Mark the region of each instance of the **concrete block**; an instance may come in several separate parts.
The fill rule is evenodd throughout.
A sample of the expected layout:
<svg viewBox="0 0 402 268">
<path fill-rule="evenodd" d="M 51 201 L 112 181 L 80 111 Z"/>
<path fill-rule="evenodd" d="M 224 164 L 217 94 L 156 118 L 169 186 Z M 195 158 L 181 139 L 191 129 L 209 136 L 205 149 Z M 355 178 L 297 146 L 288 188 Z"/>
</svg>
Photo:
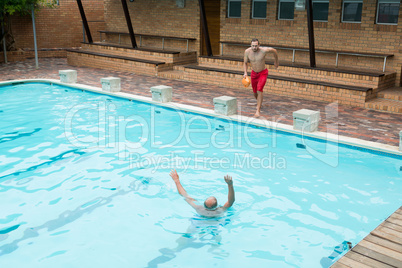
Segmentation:
<svg viewBox="0 0 402 268">
<path fill-rule="evenodd" d="M 233 97 L 225 96 L 220 96 L 222 97 L 217 97 L 213 99 L 215 113 L 225 115 L 232 115 L 237 114 L 237 98 Z"/>
<path fill-rule="evenodd" d="M 402 131 L 400 131 L 399 135 L 400 137 L 399 150 L 402 151 Z"/>
<path fill-rule="evenodd" d="M 320 120 L 320 112 L 306 109 L 303 109 L 293 112 L 293 127 L 295 130 L 299 130 L 307 132 L 312 132 L 317 131 L 319 122 Z"/>
<path fill-rule="evenodd" d="M 112 77 L 108 77 L 104 78 L 101 78 L 102 89 L 103 91 L 112 92 L 120 92 L 121 88 L 121 80 L 120 78 Z"/>
<path fill-rule="evenodd" d="M 75 70 L 59 70 L 60 81 L 64 83 L 76 83 L 77 81 L 77 71 Z"/>
<path fill-rule="evenodd" d="M 162 85 L 158 85 L 160 86 L 151 87 L 152 99 L 153 101 L 165 103 L 163 102 L 171 102 L 172 100 L 172 87 Z"/>
</svg>

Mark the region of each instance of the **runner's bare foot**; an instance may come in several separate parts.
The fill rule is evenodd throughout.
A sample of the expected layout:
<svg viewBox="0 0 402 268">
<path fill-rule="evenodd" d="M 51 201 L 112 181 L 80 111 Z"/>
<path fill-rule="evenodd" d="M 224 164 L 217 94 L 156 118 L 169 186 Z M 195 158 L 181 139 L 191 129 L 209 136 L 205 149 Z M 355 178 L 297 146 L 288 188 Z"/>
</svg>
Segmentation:
<svg viewBox="0 0 402 268">
<path fill-rule="evenodd" d="M 254 115 L 254 117 L 260 117 L 261 116 L 260 112 L 257 111 Z"/>
</svg>

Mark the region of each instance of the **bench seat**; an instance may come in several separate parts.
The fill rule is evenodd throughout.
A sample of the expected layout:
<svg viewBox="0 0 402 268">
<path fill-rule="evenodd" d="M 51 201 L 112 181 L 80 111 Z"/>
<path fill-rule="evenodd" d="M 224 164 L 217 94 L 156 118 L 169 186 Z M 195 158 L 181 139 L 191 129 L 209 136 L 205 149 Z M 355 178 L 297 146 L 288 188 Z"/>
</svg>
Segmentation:
<svg viewBox="0 0 402 268">
<path fill-rule="evenodd" d="M 90 55 L 105 57 L 110 58 L 120 59 L 125 60 L 138 62 L 150 64 L 157 66 L 165 64 L 165 62 L 159 61 L 148 60 L 144 59 L 129 57 L 124 56 L 114 55 L 103 53 L 95 52 L 86 50 L 76 49 L 67 49 L 68 52 L 72 52 Z"/>
<path fill-rule="evenodd" d="M 183 40 L 187 41 L 187 52 L 189 52 L 189 41 L 194 41 L 198 39 L 194 38 L 169 36 L 156 35 L 146 34 L 134 33 L 135 36 L 139 36 L 140 37 L 140 41 L 139 45 L 141 48 L 142 44 L 142 37 L 153 38 L 161 38 L 162 40 L 162 49 L 164 49 L 164 41 L 165 39 L 176 40 Z M 120 41 L 122 35 L 127 36 L 131 35 L 130 34 L 126 32 L 112 31 L 101 30 L 97 32 L 101 33 L 100 34 L 100 40 L 102 40 L 102 33 L 107 34 L 118 34 L 119 36 L 119 45 L 121 41 L 121 39 Z"/>
<path fill-rule="evenodd" d="M 97 68 L 102 69 L 109 70 L 113 70 L 121 72 L 126 72 L 145 75 L 157 76 L 159 72 L 173 68 L 173 64 L 162 61 L 156 60 L 151 60 L 140 58 L 121 55 L 109 54 L 102 51 L 93 51 L 82 49 L 67 49 L 67 63 L 72 66 Z"/>
<path fill-rule="evenodd" d="M 197 39 L 195 38 L 180 37 L 170 36 L 162 36 L 158 35 L 144 34 L 136 33 L 133 35 L 140 36 L 141 36 L 153 38 L 162 38 L 180 40 L 188 40 L 193 41 Z M 111 31 L 101 30 L 97 32 L 108 34 L 114 34 L 129 35 L 129 33 L 125 32 Z"/>
<path fill-rule="evenodd" d="M 284 81 L 294 82 L 307 84 L 324 86 L 329 87 L 339 88 L 356 91 L 367 92 L 373 89 L 374 88 L 367 87 L 363 87 L 353 86 L 335 83 L 331 83 L 319 81 L 310 80 L 295 78 L 280 76 L 278 76 L 268 75 L 268 79 L 272 79 Z M 237 71 L 219 68 L 214 68 L 196 65 L 185 65 L 184 68 L 185 68 L 208 71 L 224 73 L 239 75 L 243 75 L 243 71 Z"/>
<path fill-rule="evenodd" d="M 353 51 L 341 51 L 337 50 L 319 49 L 315 49 L 316 54 L 317 53 L 329 53 L 336 54 L 336 62 L 335 66 L 337 67 L 338 65 L 338 61 L 339 55 L 361 56 L 364 57 L 374 57 L 383 58 L 384 60 L 383 68 L 383 72 L 385 72 L 385 70 L 387 58 L 395 56 L 393 55 L 395 54 L 383 53 L 365 53 Z M 267 44 L 261 44 L 261 46 L 265 46 L 270 47 L 281 50 L 289 50 L 293 51 L 292 63 L 293 62 L 295 62 L 295 52 L 297 51 L 301 51 L 308 52 L 310 48 L 302 47 L 295 47 L 279 45 Z M 223 45 L 227 45 L 240 46 L 249 47 L 250 43 L 235 42 L 227 41 L 220 41 L 221 45 L 221 55 L 223 55 Z"/>
<path fill-rule="evenodd" d="M 299 68 L 308 69 L 312 69 L 322 71 L 341 73 L 357 75 L 369 76 L 374 77 L 383 77 L 385 73 L 381 72 L 366 71 L 358 70 L 344 69 L 325 67 L 310 67 L 309 65 L 305 64 L 289 62 L 284 61 L 280 61 L 280 65 L 283 66 Z M 199 58 L 207 58 L 232 61 L 243 62 L 243 58 L 234 57 L 218 56 L 199 56 Z M 270 60 L 266 60 L 266 64 L 273 65 L 274 61 Z"/>
<path fill-rule="evenodd" d="M 108 47 L 122 48 L 124 49 L 135 50 L 140 51 L 153 52 L 164 54 L 180 54 L 180 51 L 166 50 L 157 49 L 149 48 L 143 48 L 145 47 L 139 48 L 134 48 L 126 46 L 108 43 L 102 43 L 96 42 L 89 44 L 91 43 L 85 43 L 81 42 L 84 44 L 101 46 Z"/>
<path fill-rule="evenodd" d="M 357 54 L 365 56 L 371 56 L 384 57 L 384 56 L 391 57 L 395 55 L 393 54 L 379 53 L 364 53 L 353 51 L 341 51 L 337 50 L 319 49 L 315 49 L 316 52 L 341 53 L 339 54 Z M 291 50 L 295 49 L 298 50 L 309 51 L 309 48 L 303 47 L 285 46 L 281 45 L 265 44 L 261 44 L 261 46 L 271 47 L 281 49 L 286 49 Z M 227 41 L 220 41 L 221 44 L 233 45 L 249 47 L 250 43 L 233 42 Z"/>
</svg>

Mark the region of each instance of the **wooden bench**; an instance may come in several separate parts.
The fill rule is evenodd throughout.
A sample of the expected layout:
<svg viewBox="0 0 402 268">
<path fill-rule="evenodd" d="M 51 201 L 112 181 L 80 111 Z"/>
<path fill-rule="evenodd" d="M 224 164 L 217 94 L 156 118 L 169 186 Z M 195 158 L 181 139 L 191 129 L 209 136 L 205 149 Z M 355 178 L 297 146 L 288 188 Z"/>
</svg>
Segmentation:
<svg viewBox="0 0 402 268">
<path fill-rule="evenodd" d="M 364 56 L 362 57 L 373 57 L 384 58 L 383 71 L 384 73 L 385 71 L 387 58 L 395 56 L 392 54 L 370 53 L 363 53 L 350 51 L 346 51 L 328 50 L 316 49 L 315 52 L 318 53 L 327 53 L 336 54 L 336 67 L 338 67 L 338 63 L 339 55 Z M 261 46 L 266 46 L 274 48 L 280 50 L 289 50 L 293 51 L 293 55 L 292 60 L 293 64 L 295 61 L 295 55 L 296 51 L 301 51 L 308 52 L 309 50 L 308 48 L 300 47 L 295 47 L 276 45 L 266 45 L 262 44 Z M 220 41 L 221 47 L 221 56 L 223 56 L 223 45 L 228 45 L 239 46 L 250 47 L 250 43 L 244 43 L 225 41 Z"/>
<path fill-rule="evenodd" d="M 197 39 L 195 38 L 187 38 L 181 37 L 165 36 L 153 35 L 145 34 L 141 34 L 135 33 L 135 36 L 139 36 L 140 38 L 140 42 L 139 47 L 143 46 L 142 45 L 142 37 L 153 38 L 161 38 L 162 40 L 162 49 L 164 49 L 164 41 L 165 39 L 178 40 L 186 40 L 187 42 L 187 52 L 189 52 L 189 41 L 194 41 Z M 119 36 L 119 45 L 121 42 L 121 37 L 122 35 L 127 36 L 129 36 L 129 33 L 125 32 L 109 31 L 102 30 L 98 31 L 100 34 L 100 39 L 102 42 L 102 33 L 107 34 L 118 34 Z"/>
<path fill-rule="evenodd" d="M 82 43 L 85 44 L 99 46 L 107 47 L 124 48 L 122 49 L 136 50 L 140 51 L 153 52 L 165 54 L 180 54 L 180 51 L 164 50 L 149 48 L 135 48 L 119 45 L 107 43 L 101 43 L 95 42 L 91 44 L 87 43 Z"/>
<path fill-rule="evenodd" d="M 368 92 L 369 91 L 373 88 L 365 87 L 352 86 L 348 85 L 340 84 L 326 82 L 310 80 L 295 78 L 280 76 L 278 76 L 268 75 L 268 79 L 272 79 L 286 81 L 302 83 L 306 84 L 319 85 L 323 86 L 339 88 L 351 90 L 356 91 Z M 237 71 L 219 68 L 215 68 L 196 65 L 185 65 L 184 68 L 185 68 L 208 71 L 226 73 L 240 75 L 242 76 L 245 73 L 242 71 Z"/>
<path fill-rule="evenodd" d="M 311 69 L 323 71 L 352 74 L 357 75 L 361 75 L 375 77 L 380 77 L 384 76 L 384 73 L 380 72 L 367 71 L 344 69 L 333 68 L 323 67 L 310 67 L 309 65 L 305 64 L 299 64 L 292 62 L 280 61 L 280 65 L 283 66 L 299 68 L 307 69 Z M 224 60 L 232 61 L 243 62 L 243 58 L 236 57 L 214 56 L 199 56 L 199 58 L 206 58 Z M 274 65 L 274 61 L 270 60 L 266 60 L 265 63 L 270 65 Z"/>
<path fill-rule="evenodd" d="M 91 55 L 104 57 L 111 58 L 120 59 L 125 60 L 138 62 L 150 64 L 157 66 L 165 64 L 165 62 L 159 61 L 148 60 L 130 57 L 115 55 L 108 54 L 90 51 L 78 49 L 67 49 L 68 52 L 73 52 L 78 53 Z"/>
</svg>

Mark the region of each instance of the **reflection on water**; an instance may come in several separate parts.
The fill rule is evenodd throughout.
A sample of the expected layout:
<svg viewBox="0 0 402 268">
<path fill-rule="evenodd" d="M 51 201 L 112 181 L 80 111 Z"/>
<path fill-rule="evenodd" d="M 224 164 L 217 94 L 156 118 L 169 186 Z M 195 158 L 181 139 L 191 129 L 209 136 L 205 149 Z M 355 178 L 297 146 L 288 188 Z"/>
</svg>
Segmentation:
<svg viewBox="0 0 402 268">
<path fill-rule="evenodd" d="M 181 235 L 176 241 L 177 245 L 175 248 L 163 248 L 159 249 L 160 255 L 148 262 L 148 268 L 157 267 L 161 264 L 168 262 L 176 257 L 177 254 L 184 250 L 192 248 L 196 250 L 205 246 L 209 246 L 207 252 L 216 255 L 223 257 L 226 257 L 230 254 L 220 249 L 222 238 L 221 233 L 224 227 L 230 223 L 233 213 L 230 208 L 227 212 L 226 216 L 217 218 L 208 218 L 197 215 L 189 219 L 190 223 L 185 233 Z"/>
</svg>

